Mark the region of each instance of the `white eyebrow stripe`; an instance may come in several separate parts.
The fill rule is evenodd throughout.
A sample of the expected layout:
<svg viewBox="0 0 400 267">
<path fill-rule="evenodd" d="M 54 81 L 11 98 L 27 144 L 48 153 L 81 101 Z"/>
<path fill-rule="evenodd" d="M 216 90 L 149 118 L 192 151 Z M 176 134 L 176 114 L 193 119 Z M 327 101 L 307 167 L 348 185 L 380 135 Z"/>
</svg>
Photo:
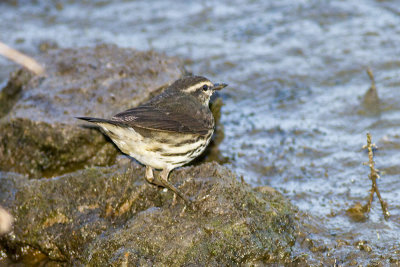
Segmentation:
<svg viewBox="0 0 400 267">
<path fill-rule="evenodd" d="M 189 93 L 196 91 L 197 89 L 205 85 L 212 86 L 214 85 L 212 83 L 208 81 L 204 81 L 189 87 L 190 88 L 185 89 L 184 92 Z"/>
</svg>

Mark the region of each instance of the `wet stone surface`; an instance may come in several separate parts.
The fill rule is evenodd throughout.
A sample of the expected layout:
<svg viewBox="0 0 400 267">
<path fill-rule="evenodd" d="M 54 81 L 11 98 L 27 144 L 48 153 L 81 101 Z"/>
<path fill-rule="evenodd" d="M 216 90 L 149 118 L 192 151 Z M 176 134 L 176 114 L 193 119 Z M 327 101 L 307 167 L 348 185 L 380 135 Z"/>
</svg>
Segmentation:
<svg viewBox="0 0 400 267">
<path fill-rule="evenodd" d="M 172 172 L 171 181 L 179 186 L 182 191 L 195 199 L 195 210 L 187 209 L 181 199 L 174 201 L 172 193 L 148 184 L 143 180 L 144 168 L 136 164 L 131 164 L 128 158 L 121 158 L 114 167 L 94 167 L 50 179 L 29 179 L 20 175 L 5 175 L 1 172 L 0 197 L 0 204 L 12 212 L 15 218 L 14 231 L 0 239 L 3 251 L 13 258 L 28 262 L 34 253 L 44 255 L 50 260 L 79 265 L 102 266 L 106 265 L 119 266 L 124 263 L 131 265 L 144 265 L 161 264 L 177 266 L 184 264 L 228 265 L 245 263 L 249 264 L 291 261 L 291 249 L 295 240 L 295 209 L 281 194 L 273 190 L 253 189 L 250 185 L 240 182 L 231 171 L 215 163 L 207 163 L 194 167 L 183 168 Z"/>
</svg>

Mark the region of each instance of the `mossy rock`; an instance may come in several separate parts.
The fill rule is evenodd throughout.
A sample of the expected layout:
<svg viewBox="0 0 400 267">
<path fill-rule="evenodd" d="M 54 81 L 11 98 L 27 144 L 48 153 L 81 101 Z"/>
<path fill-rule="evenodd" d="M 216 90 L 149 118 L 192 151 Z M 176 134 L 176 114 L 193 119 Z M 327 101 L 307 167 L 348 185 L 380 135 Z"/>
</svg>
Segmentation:
<svg viewBox="0 0 400 267">
<path fill-rule="evenodd" d="M 290 262 L 291 250 L 295 240 L 295 208 L 277 192 L 266 190 L 257 190 L 245 183 L 239 182 L 234 174 L 226 168 L 214 163 L 207 163 L 197 166 L 178 169 L 171 173 L 171 181 L 175 184 L 187 195 L 195 199 L 195 209 L 186 208 L 184 202 L 179 198 L 175 200 L 171 192 L 157 188 L 144 182 L 144 167 L 121 160 L 120 164 L 113 167 L 102 167 L 90 168 L 61 176 L 55 179 L 29 180 L 23 176 L 3 174 L 0 187 L 0 204 L 10 210 L 16 220 L 13 232 L 5 236 L 1 244 L 5 253 L 16 255 L 21 247 L 30 247 L 53 260 L 75 265 L 101 266 L 140 265 L 164 265 L 168 266 L 197 265 L 228 265 L 257 264 Z"/>
</svg>

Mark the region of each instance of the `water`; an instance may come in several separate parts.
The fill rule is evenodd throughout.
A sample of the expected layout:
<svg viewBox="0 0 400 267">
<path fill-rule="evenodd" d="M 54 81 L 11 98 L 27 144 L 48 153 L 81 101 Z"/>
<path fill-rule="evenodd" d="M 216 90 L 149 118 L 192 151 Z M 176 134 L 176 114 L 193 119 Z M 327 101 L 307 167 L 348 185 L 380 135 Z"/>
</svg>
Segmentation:
<svg viewBox="0 0 400 267">
<path fill-rule="evenodd" d="M 185 58 L 193 73 L 204 75 L 217 82 L 227 82 L 231 86 L 223 92 L 224 103 L 222 121 L 225 127 L 225 138 L 220 147 L 221 155 L 229 159 L 228 165 L 253 185 L 269 185 L 278 189 L 296 205 L 314 225 L 316 231 L 308 237 L 328 248 L 311 256 L 318 262 L 330 257 L 348 264 L 352 258 L 363 264 L 374 260 L 388 263 L 388 258 L 399 259 L 400 221 L 399 187 L 400 119 L 400 45 L 400 7 L 396 1 L 319 1 L 315 0 L 251 1 L 163 1 L 144 1 L 103 1 L 56 3 L 41 1 L 25 4 L 1 3 L 0 40 L 31 55 L 39 54 L 40 43 L 48 43 L 62 47 L 89 46 L 104 42 L 143 50 L 152 49 Z M 382 196 L 388 202 L 391 218 L 387 222 L 383 218 L 379 204 L 375 199 L 369 219 L 356 223 L 346 215 L 346 210 L 356 202 L 366 203 L 370 187 L 369 168 L 361 164 L 369 159 L 366 151 L 361 149 L 366 142 L 366 132 L 371 132 L 373 141 L 378 145 L 375 161 L 382 174 L 379 185 Z M 373 69 L 381 103 L 381 112 L 371 112 L 362 105 L 362 98 L 371 83 L 365 71 L 368 66 Z M 15 65 L 1 58 L 0 82 L 4 82 Z M 358 241 L 366 241 L 373 251 L 361 254 Z M 303 245 L 296 252 L 311 254 Z M 338 240 L 345 240 L 346 245 L 340 246 Z"/>
</svg>

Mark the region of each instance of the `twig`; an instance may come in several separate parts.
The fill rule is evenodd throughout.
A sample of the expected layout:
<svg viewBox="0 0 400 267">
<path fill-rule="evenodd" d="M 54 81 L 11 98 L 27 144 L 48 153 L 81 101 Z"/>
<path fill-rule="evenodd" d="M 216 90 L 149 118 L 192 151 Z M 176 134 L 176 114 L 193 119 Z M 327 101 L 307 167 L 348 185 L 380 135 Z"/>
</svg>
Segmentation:
<svg viewBox="0 0 400 267">
<path fill-rule="evenodd" d="M 391 216 L 388 210 L 388 204 L 382 198 L 380 194 L 376 180 L 381 177 L 378 174 L 379 170 L 375 168 L 375 163 L 373 159 L 373 148 L 377 148 L 376 145 L 371 142 L 371 137 L 370 133 L 367 133 L 367 145 L 363 146 L 363 149 L 367 148 L 368 150 L 369 162 L 363 164 L 370 166 L 370 171 L 369 178 L 371 179 L 372 183 L 372 188 L 371 186 L 369 201 L 364 207 L 366 213 L 369 213 L 372 204 L 374 193 L 376 193 L 380 202 L 383 214 L 386 220 L 387 219 Z"/>
<path fill-rule="evenodd" d="M 0 43 L 0 55 L 2 55 L 15 62 L 25 67 L 37 75 L 42 75 L 45 71 L 45 69 L 36 61 L 32 58 L 26 55 L 25 55 L 1 42 Z"/>
<path fill-rule="evenodd" d="M 370 67 L 367 68 L 367 73 L 371 81 L 371 86 L 372 90 L 376 90 L 376 88 L 374 76 L 372 71 Z"/>
<path fill-rule="evenodd" d="M 370 113 L 380 113 L 380 102 L 375 81 L 374 75 L 370 67 L 367 68 L 367 73 L 370 79 L 371 83 L 370 87 L 364 95 L 363 100 L 363 105 L 366 110 Z"/>
</svg>

